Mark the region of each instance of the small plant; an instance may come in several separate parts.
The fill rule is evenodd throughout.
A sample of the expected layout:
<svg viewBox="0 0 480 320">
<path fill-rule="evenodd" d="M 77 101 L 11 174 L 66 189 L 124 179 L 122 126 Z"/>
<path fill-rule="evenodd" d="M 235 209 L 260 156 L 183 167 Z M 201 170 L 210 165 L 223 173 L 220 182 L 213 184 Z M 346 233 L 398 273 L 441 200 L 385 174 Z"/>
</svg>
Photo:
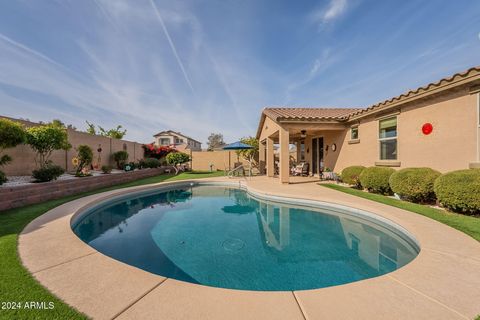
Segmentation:
<svg viewBox="0 0 480 320">
<path fill-rule="evenodd" d="M 362 171 L 359 177 L 361 185 L 370 192 L 388 195 L 392 193 L 390 187 L 389 182 L 390 176 L 396 171 L 392 168 L 376 167 L 369 167 Z"/>
<path fill-rule="evenodd" d="M 113 158 L 117 165 L 117 168 L 121 170 L 122 170 L 125 164 L 128 159 L 129 155 L 127 151 L 118 151 L 113 154 Z"/>
<path fill-rule="evenodd" d="M 84 173 L 85 169 L 88 169 L 88 166 L 90 166 L 93 160 L 93 152 L 91 148 L 87 145 L 79 145 L 77 149 L 78 153 L 77 154 L 78 163 L 76 167 L 76 176 L 80 176 L 89 175 Z"/>
<path fill-rule="evenodd" d="M 2 171 L 0 171 L 0 185 L 1 185 L 6 182 L 8 181 L 8 180 L 4 172 Z"/>
<path fill-rule="evenodd" d="M 47 182 L 53 180 L 55 180 L 65 172 L 63 168 L 50 162 L 44 166 L 40 168 L 33 171 L 32 174 L 33 178 L 38 182 Z"/>
<path fill-rule="evenodd" d="M 402 169 L 392 174 L 389 180 L 390 186 L 393 192 L 399 195 L 402 199 L 413 202 L 427 203 L 435 201 L 434 184 L 435 180 L 440 176 L 440 172 L 434 170 L 429 168 L 405 168 L 407 169 Z"/>
<path fill-rule="evenodd" d="M 176 165 L 185 163 L 189 161 L 190 161 L 190 159 L 189 155 L 181 152 L 174 152 L 176 153 L 171 153 L 167 155 L 166 159 L 168 164 L 171 165 Z"/>
<path fill-rule="evenodd" d="M 361 173 L 365 170 L 365 166 L 351 166 L 343 169 L 341 174 L 341 178 L 344 183 L 351 185 L 358 189 L 362 188 L 359 177 Z"/>
<path fill-rule="evenodd" d="M 101 168 L 101 169 L 104 174 L 109 174 L 111 173 L 113 168 L 111 167 L 113 166 L 107 165 L 103 165 Z"/>
<path fill-rule="evenodd" d="M 123 170 L 126 171 L 126 172 L 135 170 L 138 166 L 133 162 L 128 163 L 124 164 Z"/>
<path fill-rule="evenodd" d="M 68 141 L 67 129 L 65 128 L 53 123 L 44 125 L 32 127 L 27 129 L 26 141 L 36 153 L 36 162 L 40 168 L 51 166 L 49 159 L 53 151 L 58 150 L 67 150 L 71 148 L 71 146 Z"/>
<path fill-rule="evenodd" d="M 448 209 L 459 213 L 468 214 L 480 214 L 480 169 L 468 169 L 450 172 L 442 175 L 435 180 L 434 189 L 436 195 L 441 205 Z"/>
</svg>

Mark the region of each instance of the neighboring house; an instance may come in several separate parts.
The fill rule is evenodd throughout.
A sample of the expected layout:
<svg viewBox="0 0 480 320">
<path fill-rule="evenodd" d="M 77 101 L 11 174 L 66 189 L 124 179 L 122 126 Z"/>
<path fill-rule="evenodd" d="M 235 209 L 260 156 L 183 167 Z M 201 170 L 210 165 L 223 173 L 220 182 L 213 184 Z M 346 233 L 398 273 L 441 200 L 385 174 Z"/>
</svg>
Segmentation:
<svg viewBox="0 0 480 320">
<path fill-rule="evenodd" d="M 289 180 L 288 144 L 297 144 L 297 159 L 309 162 L 309 172 L 315 175 L 327 168 L 337 172 L 348 166 L 354 165 L 391 167 L 395 168 L 418 167 L 428 167 L 444 172 L 454 170 L 480 167 L 480 67 L 474 67 L 465 72 L 457 74 L 366 108 L 265 108 L 262 112 L 257 132 L 261 168 L 266 167 L 267 176 L 274 176 L 274 143 L 280 143 L 280 157 L 279 171 L 280 181 L 286 184 Z"/>
<path fill-rule="evenodd" d="M 177 150 L 181 151 L 185 151 L 187 149 L 194 151 L 201 151 L 201 142 L 200 142 L 181 133 L 170 130 L 166 130 L 168 131 L 163 131 L 158 133 L 154 135 L 155 141 L 155 145 L 160 146 L 174 146 Z"/>
</svg>

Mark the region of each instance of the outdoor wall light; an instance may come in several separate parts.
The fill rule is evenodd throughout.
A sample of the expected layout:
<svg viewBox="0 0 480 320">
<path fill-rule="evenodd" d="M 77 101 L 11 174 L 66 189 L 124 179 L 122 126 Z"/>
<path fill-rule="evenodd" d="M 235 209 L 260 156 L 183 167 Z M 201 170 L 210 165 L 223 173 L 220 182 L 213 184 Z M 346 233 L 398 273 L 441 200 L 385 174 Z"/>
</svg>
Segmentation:
<svg viewBox="0 0 480 320">
<path fill-rule="evenodd" d="M 306 138 L 306 130 L 301 130 L 301 136 L 300 134 L 301 138 Z"/>
<path fill-rule="evenodd" d="M 336 151 L 336 144 L 334 144 L 336 143 L 332 144 L 331 149 L 333 150 L 331 151 Z"/>
</svg>

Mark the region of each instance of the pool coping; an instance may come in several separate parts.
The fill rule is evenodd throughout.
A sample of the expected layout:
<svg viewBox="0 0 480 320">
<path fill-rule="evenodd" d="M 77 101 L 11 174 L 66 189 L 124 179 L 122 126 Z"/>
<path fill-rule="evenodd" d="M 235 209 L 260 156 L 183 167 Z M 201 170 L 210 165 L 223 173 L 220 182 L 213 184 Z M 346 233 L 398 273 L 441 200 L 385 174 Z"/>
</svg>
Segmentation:
<svg viewBox="0 0 480 320">
<path fill-rule="evenodd" d="M 280 185 L 261 177 L 247 180 L 237 180 L 214 178 L 160 183 L 105 192 L 75 200 L 55 208 L 34 220 L 23 230 L 19 238 L 18 249 L 23 264 L 39 282 L 61 299 L 85 314 L 97 319 L 130 318 L 163 318 L 167 319 L 194 318 L 216 319 L 237 318 L 287 319 L 350 318 L 404 318 L 410 316 L 415 318 L 470 319 L 480 313 L 480 275 L 480 243 L 458 231 L 428 218 L 413 213 L 317 186 L 307 185 Z M 80 240 L 73 232 L 70 226 L 83 212 L 105 200 L 154 189 L 192 184 L 221 184 L 243 188 L 255 196 L 274 201 L 280 201 L 303 205 L 307 202 L 315 207 L 320 204 L 340 209 L 347 208 L 356 210 L 358 214 L 368 214 L 394 225 L 421 245 L 419 255 L 409 264 L 391 273 L 378 277 L 327 288 L 295 291 L 245 291 L 210 287 L 188 283 L 164 277 L 130 266 L 101 254 Z"/>
</svg>

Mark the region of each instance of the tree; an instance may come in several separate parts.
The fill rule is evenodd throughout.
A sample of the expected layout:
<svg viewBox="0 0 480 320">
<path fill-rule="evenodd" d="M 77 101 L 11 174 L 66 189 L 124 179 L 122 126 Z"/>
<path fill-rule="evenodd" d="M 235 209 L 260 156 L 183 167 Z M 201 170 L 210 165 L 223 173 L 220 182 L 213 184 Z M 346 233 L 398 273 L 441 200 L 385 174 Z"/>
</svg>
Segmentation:
<svg viewBox="0 0 480 320">
<path fill-rule="evenodd" d="M 190 161 L 190 157 L 188 154 L 180 152 L 172 152 L 174 153 L 169 153 L 166 157 L 167 163 L 171 165 L 176 165 L 185 163 L 189 161 Z"/>
<path fill-rule="evenodd" d="M 174 153 L 169 153 L 166 157 L 167 162 L 168 164 L 173 166 L 177 175 L 180 170 L 184 170 L 180 165 L 190 161 L 190 156 L 187 154 L 180 152 L 172 152 Z"/>
<path fill-rule="evenodd" d="M 257 138 L 250 136 L 249 137 L 245 137 L 240 139 L 240 142 L 251 146 L 254 148 L 250 149 L 238 150 L 236 151 L 237 155 L 241 156 L 246 159 L 249 163 L 251 168 L 252 168 L 257 164 L 258 164 L 257 160 L 259 155 L 259 142 Z"/>
<path fill-rule="evenodd" d="M 31 127 L 27 129 L 26 141 L 32 148 L 36 152 L 36 156 L 35 160 L 40 167 L 43 168 L 49 164 L 49 159 L 53 151 L 58 150 L 67 150 L 71 148 L 71 146 L 68 141 L 68 137 L 66 129 L 61 127 L 56 124 L 50 123 L 48 124 L 39 126 Z"/>
<path fill-rule="evenodd" d="M 207 146 L 208 144 L 208 151 L 213 151 L 213 150 L 222 146 L 226 144 L 225 143 L 223 139 L 223 135 L 219 133 L 211 133 L 208 139 Z"/>
<path fill-rule="evenodd" d="M 94 124 L 90 123 L 87 121 L 86 120 L 87 128 L 87 133 L 94 135 L 97 135 L 96 128 Z"/>
<path fill-rule="evenodd" d="M 12 148 L 16 146 L 25 142 L 26 135 L 23 126 L 19 123 L 8 119 L 2 118 L 0 121 L 0 153 L 2 153 L 5 149 Z M 6 154 L 0 157 L 0 166 L 6 165 L 8 163 L 12 161 L 12 158 Z"/>
<path fill-rule="evenodd" d="M 122 130 L 122 125 L 119 125 L 115 128 L 114 128 L 107 130 L 102 127 L 98 125 L 96 126 L 93 124 L 86 121 L 87 125 L 87 133 L 95 135 L 99 135 L 116 139 L 121 139 L 126 135 L 127 131 L 126 129 Z M 96 128 L 96 127 L 98 127 L 98 132 Z"/>
<path fill-rule="evenodd" d="M 65 123 L 58 119 L 53 119 L 51 123 L 52 125 L 57 126 L 62 128 L 73 129 L 71 130 L 76 130 L 76 126 L 75 128 L 72 124 L 65 125 Z"/>
</svg>

